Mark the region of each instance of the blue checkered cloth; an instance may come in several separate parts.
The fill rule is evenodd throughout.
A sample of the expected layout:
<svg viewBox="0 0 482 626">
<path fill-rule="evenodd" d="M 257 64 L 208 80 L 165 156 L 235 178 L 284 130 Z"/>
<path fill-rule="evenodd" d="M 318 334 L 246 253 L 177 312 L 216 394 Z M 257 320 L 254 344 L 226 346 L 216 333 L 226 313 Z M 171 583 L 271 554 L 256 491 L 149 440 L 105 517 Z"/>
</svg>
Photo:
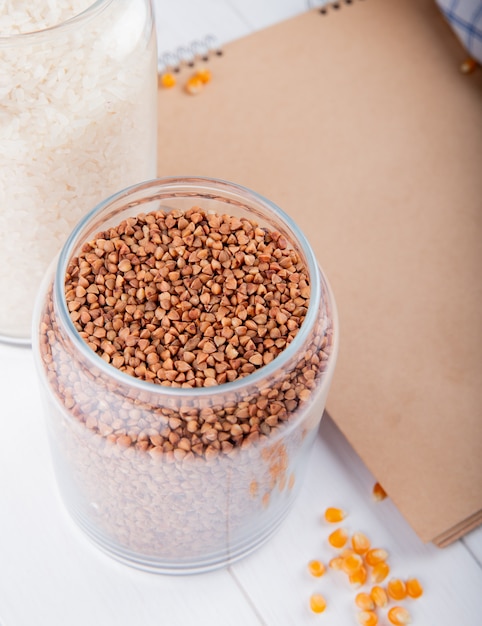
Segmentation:
<svg viewBox="0 0 482 626">
<path fill-rule="evenodd" d="M 457 36 L 471 57 L 482 64 L 482 0 L 436 0 L 437 4 Z"/>
</svg>

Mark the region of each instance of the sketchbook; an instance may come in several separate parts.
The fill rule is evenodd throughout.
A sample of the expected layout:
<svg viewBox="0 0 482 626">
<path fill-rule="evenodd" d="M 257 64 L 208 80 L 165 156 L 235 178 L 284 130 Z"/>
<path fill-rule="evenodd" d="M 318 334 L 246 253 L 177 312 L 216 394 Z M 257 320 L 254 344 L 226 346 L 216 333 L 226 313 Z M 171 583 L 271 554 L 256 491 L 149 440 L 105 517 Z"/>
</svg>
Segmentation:
<svg viewBox="0 0 482 626">
<path fill-rule="evenodd" d="M 202 175 L 226 179 L 249 187 L 271 199 L 294 218 L 307 235 L 332 286 L 339 309 L 341 336 L 339 359 L 326 410 L 421 539 L 444 546 L 482 523 L 482 70 L 464 76 L 458 69 L 466 54 L 431 0 L 349 0 L 305 13 L 225 45 L 223 50 L 194 62 L 209 67 L 213 77 L 198 96 L 187 95 L 180 86 L 193 69 L 187 62 L 179 70 L 177 87 L 159 90 L 159 175 Z"/>
</svg>

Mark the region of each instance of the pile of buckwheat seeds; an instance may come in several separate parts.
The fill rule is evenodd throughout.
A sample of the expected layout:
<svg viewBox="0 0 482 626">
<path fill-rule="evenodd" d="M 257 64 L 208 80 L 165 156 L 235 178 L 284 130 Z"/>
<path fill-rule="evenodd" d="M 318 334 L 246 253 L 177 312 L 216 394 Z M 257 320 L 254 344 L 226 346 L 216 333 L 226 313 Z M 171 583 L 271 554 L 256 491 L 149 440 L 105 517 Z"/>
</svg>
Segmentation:
<svg viewBox="0 0 482 626">
<path fill-rule="evenodd" d="M 188 211 L 157 212 L 130 218 L 85 244 L 79 257 L 74 259 L 68 269 L 65 285 L 68 308 L 76 328 L 92 349 L 113 366 L 138 378 L 163 385 L 187 387 L 206 387 L 226 383 L 247 375 L 272 361 L 292 341 L 305 317 L 310 295 L 309 281 L 304 263 L 279 232 L 260 228 L 252 221 L 227 215 L 207 214 L 196 206 Z"/>
<path fill-rule="evenodd" d="M 57 398 L 51 429 L 62 474 L 67 482 L 66 498 L 75 499 L 71 506 L 84 525 L 96 526 L 106 539 L 137 553 L 179 560 L 180 555 L 233 550 L 283 515 L 291 498 L 301 459 L 315 434 L 324 404 L 317 393 L 333 347 L 331 315 L 325 293 L 316 324 L 298 353 L 280 370 L 231 391 L 226 384 L 246 377 L 272 362 L 293 341 L 306 316 L 310 298 L 309 272 L 301 256 L 280 232 L 259 226 L 253 220 L 192 208 L 186 211 L 175 210 L 141 213 L 97 234 L 70 260 L 65 277 L 65 299 L 73 326 L 91 350 L 114 368 L 149 384 L 140 390 L 110 375 L 80 354 L 59 323 L 52 292 L 47 298 L 40 322 L 40 350 L 48 384 Z M 213 394 L 158 397 L 158 388 L 212 389 Z M 295 429 L 283 429 L 292 419 L 301 420 Z"/>
<path fill-rule="evenodd" d="M 308 271 L 301 257 L 280 232 L 260 227 L 252 220 L 203 211 L 198 206 L 186 211 L 157 211 L 128 218 L 84 244 L 78 256 L 71 259 L 65 275 L 65 297 L 72 323 L 87 345 L 110 365 L 136 378 L 162 386 L 184 388 L 215 387 L 245 377 L 274 360 L 292 341 L 302 324 L 309 304 L 310 290 Z M 124 411 L 114 393 L 102 412 L 89 392 L 91 372 L 77 368 L 75 375 L 87 377 L 81 384 L 72 377 L 72 355 L 62 346 L 52 305 L 42 320 L 40 332 L 41 349 L 48 375 L 67 409 L 90 429 L 125 447 L 132 445 L 155 453 L 174 452 L 177 459 L 191 453 L 212 455 L 271 434 L 297 411 L 298 406 L 308 400 L 329 360 L 333 336 L 328 311 L 322 313 L 305 348 L 279 377 L 223 398 L 221 405 L 193 403 L 171 408 L 153 406 L 137 401 L 139 411 Z M 105 384 L 106 397 L 111 393 Z M 70 373 L 62 377 L 63 368 Z"/>
</svg>

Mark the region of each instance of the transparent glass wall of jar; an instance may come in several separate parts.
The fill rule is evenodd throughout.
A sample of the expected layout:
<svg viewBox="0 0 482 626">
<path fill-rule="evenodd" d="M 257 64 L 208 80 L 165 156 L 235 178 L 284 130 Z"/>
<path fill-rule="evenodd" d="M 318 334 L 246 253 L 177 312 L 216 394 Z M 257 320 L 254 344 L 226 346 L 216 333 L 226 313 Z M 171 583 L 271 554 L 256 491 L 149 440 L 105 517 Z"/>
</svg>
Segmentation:
<svg viewBox="0 0 482 626">
<path fill-rule="evenodd" d="M 121 188 L 155 176 L 157 165 L 157 105 L 156 41 L 152 6 L 148 0 L 42 0 L 33 4 L 29 0 L 15 2 L 15 12 L 7 1 L 0 9 L 0 294 L 0 341 L 18 344 L 30 344 L 32 308 L 41 278 L 70 231 L 84 214 L 104 198 Z"/>
<path fill-rule="evenodd" d="M 254 193 L 228 183 L 203 179 L 167 179 L 142 184 L 105 202 L 76 228 L 41 288 L 34 323 L 36 331 L 33 347 L 40 380 L 52 454 L 59 488 L 68 511 L 97 546 L 121 561 L 147 570 L 169 573 L 199 572 L 222 566 L 248 554 L 271 536 L 292 506 L 303 480 L 310 449 L 317 432 L 335 366 L 338 342 L 337 316 L 333 296 L 307 242 L 295 224 L 273 204 Z M 204 212 L 233 215 L 281 232 L 308 268 L 311 294 L 306 316 L 294 339 L 274 360 L 242 378 L 218 386 L 182 388 L 148 382 L 122 372 L 93 351 L 76 330 L 72 320 L 82 316 L 81 309 L 69 314 L 64 285 L 67 269 L 86 243 L 130 217 L 161 211 L 174 214 L 173 223 L 194 205 Z M 174 354 L 181 344 L 163 332 L 166 316 L 160 315 L 137 330 L 138 317 L 133 309 L 129 312 L 136 321 L 129 325 L 129 345 L 133 352 L 151 337 L 164 360 L 164 350 L 172 348 Z M 170 240 L 166 233 L 143 227 L 144 232 L 163 239 L 155 250 L 166 250 Z M 214 317 L 218 312 L 220 296 L 213 296 L 204 309 Z M 159 281 L 159 312 L 166 285 Z M 154 267 L 164 270 L 163 251 Z M 201 230 L 207 223 L 196 221 Z"/>
</svg>

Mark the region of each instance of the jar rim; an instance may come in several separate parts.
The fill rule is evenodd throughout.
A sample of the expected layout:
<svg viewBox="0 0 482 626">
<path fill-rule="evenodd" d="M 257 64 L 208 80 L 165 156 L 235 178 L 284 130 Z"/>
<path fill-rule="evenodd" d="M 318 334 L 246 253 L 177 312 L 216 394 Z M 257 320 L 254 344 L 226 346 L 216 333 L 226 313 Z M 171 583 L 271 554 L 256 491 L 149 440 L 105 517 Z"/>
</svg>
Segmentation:
<svg viewBox="0 0 482 626">
<path fill-rule="evenodd" d="M 214 396 L 232 392 L 239 392 L 269 377 L 287 365 L 297 352 L 305 343 L 316 322 L 322 297 L 321 283 L 323 282 L 327 295 L 332 325 L 334 329 L 333 351 L 329 358 L 329 370 L 335 364 L 338 340 L 336 306 L 331 288 L 324 274 L 320 269 L 312 247 L 294 220 L 272 201 L 244 186 L 216 178 L 189 176 L 177 176 L 156 178 L 132 185 L 110 196 L 98 204 L 79 221 L 64 243 L 55 266 L 54 287 L 54 297 L 63 326 L 69 338 L 87 361 L 89 361 L 108 377 L 128 387 L 150 392 L 158 396 L 167 396 L 187 399 L 196 396 Z M 203 189 L 217 192 L 221 199 L 223 190 L 242 195 L 248 208 L 253 208 L 250 202 L 274 215 L 292 233 L 304 256 L 310 279 L 310 298 L 305 318 L 295 337 L 286 348 L 268 364 L 243 377 L 238 378 L 231 382 L 209 387 L 179 387 L 159 385 L 136 377 L 121 371 L 105 361 L 86 344 L 71 320 L 65 295 L 65 283 L 64 279 L 69 262 L 72 258 L 74 249 L 85 242 L 81 237 L 82 233 L 100 213 L 119 200 L 127 199 L 135 193 L 145 191 L 145 200 L 154 200 L 157 196 L 153 195 L 149 197 L 149 191 L 159 187 L 165 190 L 192 187 L 193 191 Z"/>
<path fill-rule="evenodd" d="M 3 35 L 0 32 L 0 47 L 17 45 L 31 44 L 44 38 L 48 38 L 78 26 L 79 24 L 89 20 L 104 10 L 108 6 L 115 0 L 94 0 L 86 9 L 62 22 L 39 30 L 29 31 L 22 33 L 18 33 Z"/>
</svg>

